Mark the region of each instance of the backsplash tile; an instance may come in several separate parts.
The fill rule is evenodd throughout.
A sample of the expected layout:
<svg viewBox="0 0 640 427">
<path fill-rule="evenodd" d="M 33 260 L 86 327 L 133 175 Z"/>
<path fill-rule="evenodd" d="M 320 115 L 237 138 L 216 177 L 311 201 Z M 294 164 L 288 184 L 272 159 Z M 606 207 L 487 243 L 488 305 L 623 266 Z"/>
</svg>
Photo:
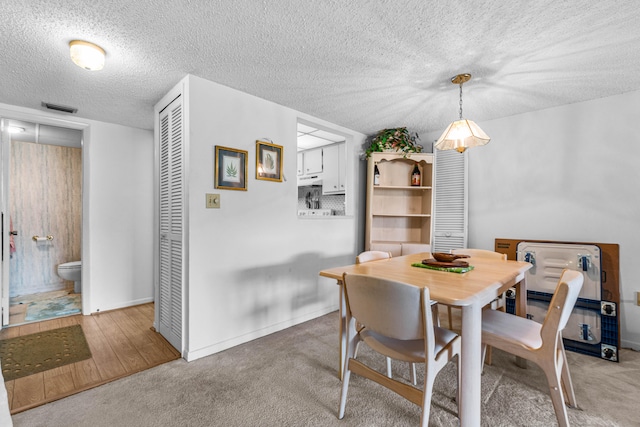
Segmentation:
<svg viewBox="0 0 640 427">
<path fill-rule="evenodd" d="M 322 195 L 322 186 L 302 186 L 298 188 L 298 210 L 310 209 L 306 204 L 306 196 L 309 192 L 312 196 L 315 190 L 318 192 L 318 199 L 320 203 L 319 209 L 330 209 L 334 211 L 334 215 L 345 215 L 345 195 Z"/>
</svg>

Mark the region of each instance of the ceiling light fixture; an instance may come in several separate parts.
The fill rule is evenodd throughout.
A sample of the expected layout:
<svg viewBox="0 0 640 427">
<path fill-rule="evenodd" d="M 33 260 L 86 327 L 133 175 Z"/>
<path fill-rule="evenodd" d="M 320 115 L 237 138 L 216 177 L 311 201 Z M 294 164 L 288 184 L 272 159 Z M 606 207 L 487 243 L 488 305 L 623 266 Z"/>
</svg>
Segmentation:
<svg viewBox="0 0 640 427">
<path fill-rule="evenodd" d="M 100 70 L 104 67 L 105 59 L 105 52 L 101 47 L 89 42 L 78 40 L 74 40 L 69 43 L 71 60 L 77 65 L 85 69 L 92 71 L 96 71 Z"/>
<path fill-rule="evenodd" d="M 466 73 L 455 76 L 450 80 L 454 84 L 458 84 L 460 88 L 460 94 L 459 103 L 460 107 L 459 114 L 459 120 L 452 122 L 446 129 L 434 145 L 436 149 L 445 150 L 454 149 L 462 154 L 468 148 L 485 145 L 491 140 L 474 121 L 463 119 L 462 114 L 462 84 L 470 80 L 471 74 Z"/>
</svg>

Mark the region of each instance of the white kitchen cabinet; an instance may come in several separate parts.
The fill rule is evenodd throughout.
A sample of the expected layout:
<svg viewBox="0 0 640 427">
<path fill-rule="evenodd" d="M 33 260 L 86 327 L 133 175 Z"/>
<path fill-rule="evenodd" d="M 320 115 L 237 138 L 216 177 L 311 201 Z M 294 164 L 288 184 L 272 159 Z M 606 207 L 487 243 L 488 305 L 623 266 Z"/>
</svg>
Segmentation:
<svg viewBox="0 0 640 427">
<path fill-rule="evenodd" d="M 302 176 L 304 173 L 304 157 L 303 152 L 298 152 L 297 155 L 297 176 Z"/>
<path fill-rule="evenodd" d="M 302 152 L 303 156 L 302 162 L 303 166 L 304 175 L 314 174 L 323 172 L 323 148 L 317 148 L 315 149 L 307 150 Z"/>
<path fill-rule="evenodd" d="M 345 143 L 340 143 L 324 147 L 323 152 L 323 165 L 324 171 L 322 188 L 323 186 L 323 194 L 345 194 Z"/>
</svg>

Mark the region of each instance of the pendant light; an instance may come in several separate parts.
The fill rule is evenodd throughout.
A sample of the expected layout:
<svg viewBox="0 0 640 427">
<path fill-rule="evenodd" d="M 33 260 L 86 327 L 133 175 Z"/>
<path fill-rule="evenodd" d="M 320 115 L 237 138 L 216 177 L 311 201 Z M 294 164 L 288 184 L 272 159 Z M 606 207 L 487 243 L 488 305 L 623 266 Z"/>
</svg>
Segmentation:
<svg viewBox="0 0 640 427">
<path fill-rule="evenodd" d="M 100 70 L 104 67 L 105 59 L 105 52 L 101 47 L 89 42 L 78 40 L 74 40 L 69 43 L 71 60 L 77 65 L 85 69 L 92 71 L 96 71 Z"/>
<path fill-rule="evenodd" d="M 490 137 L 474 122 L 470 120 L 463 119 L 462 112 L 462 84 L 470 80 L 471 74 L 466 73 L 455 76 L 450 80 L 454 84 L 458 84 L 460 88 L 460 94 L 459 103 L 460 107 L 459 116 L 459 120 L 452 122 L 446 129 L 434 145 L 436 149 L 445 150 L 454 149 L 462 154 L 468 148 L 485 145 L 490 141 Z"/>
</svg>

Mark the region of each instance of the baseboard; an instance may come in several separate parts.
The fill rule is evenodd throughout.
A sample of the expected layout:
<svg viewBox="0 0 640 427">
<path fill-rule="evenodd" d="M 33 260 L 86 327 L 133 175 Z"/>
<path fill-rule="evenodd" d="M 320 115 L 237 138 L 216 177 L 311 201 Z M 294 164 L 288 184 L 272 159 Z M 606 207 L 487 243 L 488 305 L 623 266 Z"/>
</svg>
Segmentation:
<svg viewBox="0 0 640 427">
<path fill-rule="evenodd" d="M 262 329 L 221 342 L 196 350 L 184 352 L 184 358 L 189 362 L 217 353 L 236 346 L 268 335 L 322 316 L 330 313 L 336 311 L 335 305 L 330 306 L 316 311 L 275 324 Z"/>
<path fill-rule="evenodd" d="M 626 340 L 622 339 L 624 340 L 621 340 L 621 348 L 628 348 L 636 351 L 640 351 L 640 343 L 630 341 Z"/>
<path fill-rule="evenodd" d="M 149 297 L 147 298 L 143 298 L 135 300 L 128 301 L 122 302 L 106 308 L 96 310 L 96 311 L 89 313 L 90 314 L 120 309 L 133 306 L 140 305 L 152 302 L 154 302 L 154 297 Z"/>
</svg>

